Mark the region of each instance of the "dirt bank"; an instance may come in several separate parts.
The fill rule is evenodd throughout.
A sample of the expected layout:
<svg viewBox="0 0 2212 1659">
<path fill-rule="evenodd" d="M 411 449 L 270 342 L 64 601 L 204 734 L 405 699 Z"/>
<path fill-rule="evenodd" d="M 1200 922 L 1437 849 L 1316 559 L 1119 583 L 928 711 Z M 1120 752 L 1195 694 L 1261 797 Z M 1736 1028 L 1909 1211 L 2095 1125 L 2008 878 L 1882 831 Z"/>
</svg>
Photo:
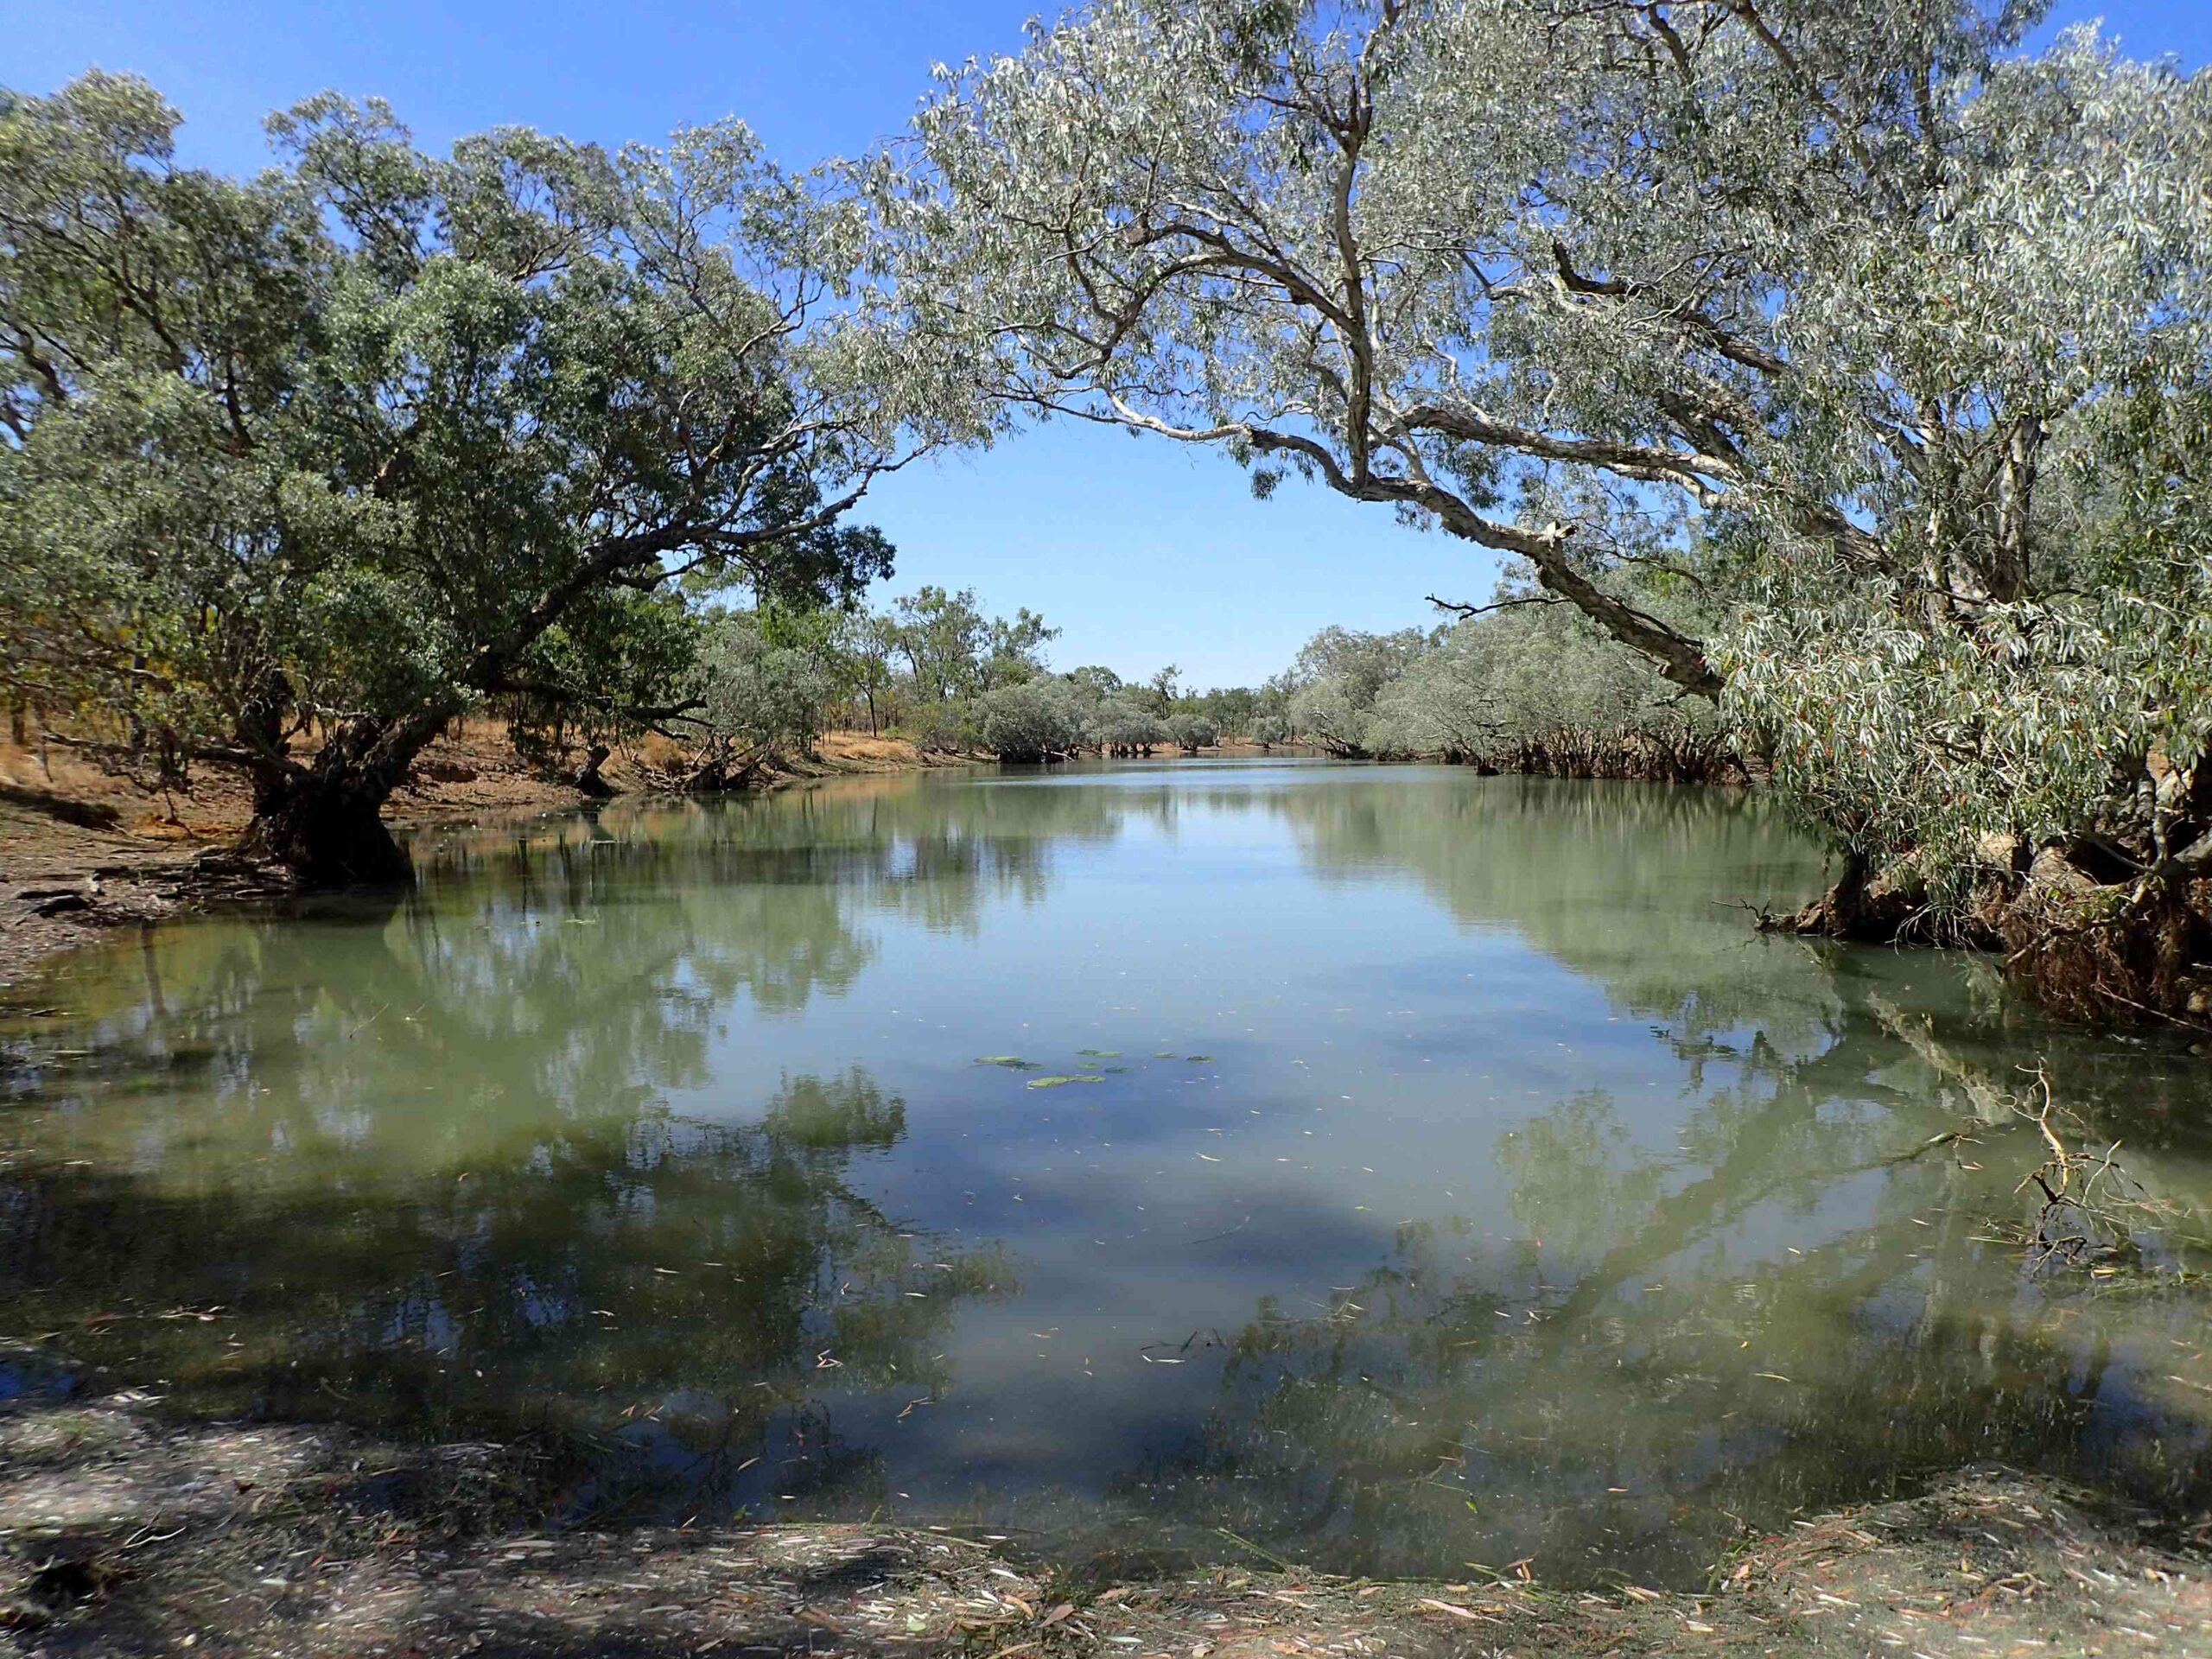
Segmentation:
<svg viewBox="0 0 2212 1659">
<path fill-rule="evenodd" d="M 150 924 L 185 909 L 251 895 L 267 885 L 252 873 L 227 868 L 219 855 L 239 836 L 251 817 L 251 796 L 238 779 L 213 772 L 194 777 L 188 791 L 151 791 L 94 767 L 67 749 L 37 753 L 0 742 L 0 988 L 19 982 L 48 957 L 102 931 Z M 386 820 L 402 828 L 482 817 L 566 810 L 589 804 L 592 798 L 523 761 L 495 722 L 472 722 L 429 748 L 386 808 Z M 834 776 L 886 773 L 968 764 L 959 758 L 925 755 L 901 739 L 835 733 L 822 739 L 814 756 L 768 767 L 758 781 L 770 787 Z M 620 755 L 607 766 L 606 777 L 623 793 L 644 792 L 645 766 Z"/>
<path fill-rule="evenodd" d="M 2212 1651 L 2212 1560 L 2155 1532 L 2143 1517 L 2046 1482 L 1992 1468 L 1955 1476 L 1918 1498 L 1801 1519 L 1777 1535 L 1749 1538 L 1716 1568 L 1708 1593 L 1555 1591 L 1532 1581 L 1374 1584 L 1260 1564 L 1133 1580 L 1098 1580 L 1023 1559 L 990 1539 L 901 1526 L 772 1526 L 556 1533 L 506 1524 L 527 1470 L 501 1448 L 471 1445 L 407 1452 L 315 1427 L 165 1423 L 142 1396 L 88 1401 L 16 1404 L 0 1414 L 0 1615 L 16 1651 L 47 1655 L 432 1656 L 953 1655 L 1036 1659 L 1084 1653 L 1231 1659 L 1280 1655 L 1902 1654 L 2181 1654 Z"/>
</svg>

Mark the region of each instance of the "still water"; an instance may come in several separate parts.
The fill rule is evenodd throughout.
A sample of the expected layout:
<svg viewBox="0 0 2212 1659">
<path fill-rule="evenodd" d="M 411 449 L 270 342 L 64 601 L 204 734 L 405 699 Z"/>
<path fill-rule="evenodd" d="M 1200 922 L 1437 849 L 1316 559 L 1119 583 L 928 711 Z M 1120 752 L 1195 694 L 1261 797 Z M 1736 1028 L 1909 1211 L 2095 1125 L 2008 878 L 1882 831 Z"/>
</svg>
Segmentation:
<svg viewBox="0 0 2212 1659">
<path fill-rule="evenodd" d="M 1075 1559 L 1236 1557 L 1249 1545 L 1338 1571 L 1452 1573 L 1528 1560 L 1554 1580 L 1695 1579 L 1736 1530 L 1989 1458 L 2094 1479 L 2192 1516 L 2212 1498 L 2212 1368 L 2200 1292 L 2023 1268 L 2014 1185 L 2042 1154 L 1994 1103 L 2036 1062 L 2154 1192 L 2191 1201 L 2212 1193 L 2212 1086 L 2186 1052 L 2051 1032 L 2002 998 L 1985 962 L 1760 938 L 1742 906 L 1796 904 L 1821 886 L 1820 856 L 1758 804 L 1721 792 L 1287 762 L 1185 763 L 850 780 L 780 795 L 435 833 L 416 842 L 421 891 L 397 906 L 193 921 L 79 956 L 0 1025 L 0 1334 L 67 1357 L 86 1387 L 146 1386 L 182 1409 L 329 1416 L 383 1433 L 541 1444 L 568 1519 L 870 1516 L 981 1525 Z"/>
</svg>

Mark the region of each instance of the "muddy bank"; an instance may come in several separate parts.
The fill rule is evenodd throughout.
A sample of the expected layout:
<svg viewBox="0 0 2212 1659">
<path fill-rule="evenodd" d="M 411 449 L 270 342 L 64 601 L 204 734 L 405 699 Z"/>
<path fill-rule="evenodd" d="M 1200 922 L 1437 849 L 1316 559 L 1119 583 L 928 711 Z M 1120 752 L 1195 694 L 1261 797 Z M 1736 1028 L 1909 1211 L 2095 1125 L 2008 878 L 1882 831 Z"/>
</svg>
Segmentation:
<svg viewBox="0 0 2212 1659">
<path fill-rule="evenodd" d="M 1784 1654 L 2201 1653 L 2212 1649 L 2212 1560 L 2132 1510 L 1994 1467 L 1952 1476 L 1919 1497 L 1799 1519 L 1777 1534 L 1747 1538 L 1719 1564 L 1705 1593 L 1556 1590 L 1520 1579 L 1382 1584 L 1331 1578 L 1263 1561 L 1126 1580 L 1027 1560 L 1006 1541 L 899 1525 L 804 1525 L 553 1533 L 511 1524 L 530 1473 L 515 1454 L 486 1445 L 403 1451 L 318 1427 L 166 1423 L 143 1395 L 17 1405 L 0 1415 L 0 1637 L 24 1654 L 763 1655 L 1212 1656 L 1702 1653 Z"/>
<path fill-rule="evenodd" d="M 213 772 L 195 778 L 189 791 L 150 791 L 59 751 L 44 756 L 0 743 L 0 988 L 21 982 L 49 957 L 103 931 L 151 925 L 182 911 L 271 895 L 268 877 L 223 857 L 251 818 L 250 795 L 238 780 Z M 385 821 L 401 830 L 489 817 L 560 811 L 594 804 L 599 798 L 530 766 L 511 747 L 502 729 L 480 722 L 447 737 L 428 749 L 386 808 Z M 814 755 L 762 767 L 754 786 L 775 787 L 831 777 L 888 773 L 970 764 L 965 758 L 925 755 L 902 739 L 833 734 L 822 739 Z M 619 795 L 651 794 L 645 766 L 624 756 L 605 769 Z"/>
</svg>

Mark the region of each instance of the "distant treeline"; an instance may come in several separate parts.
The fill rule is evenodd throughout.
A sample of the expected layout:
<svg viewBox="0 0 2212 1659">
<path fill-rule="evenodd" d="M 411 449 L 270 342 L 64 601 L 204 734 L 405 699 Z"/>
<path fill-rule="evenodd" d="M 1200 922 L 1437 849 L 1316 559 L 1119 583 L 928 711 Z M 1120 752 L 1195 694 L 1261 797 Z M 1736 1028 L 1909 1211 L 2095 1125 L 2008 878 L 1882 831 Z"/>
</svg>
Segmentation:
<svg viewBox="0 0 2212 1659">
<path fill-rule="evenodd" d="M 1746 770 L 1712 703 L 1682 696 L 1643 660 L 1623 650 L 1573 607 L 1514 588 L 1441 626 L 1371 634 L 1332 626 L 1314 635 L 1287 669 L 1258 686 L 1186 688 L 1173 664 L 1139 678 L 1095 664 L 1058 673 L 1046 666 L 1044 650 L 1058 632 L 1025 607 L 1010 620 L 986 614 L 975 592 L 926 588 L 878 613 L 729 612 L 711 622 L 713 672 L 696 728 L 713 742 L 755 750 L 805 747 L 830 727 L 901 733 L 928 750 L 986 753 L 1010 761 L 1201 751 L 1227 741 L 1269 748 L 1294 743 L 1351 760 L 1433 757 L 1506 772 L 1694 781 L 1741 780 Z M 1665 595 L 1644 583 L 1637 602 L 1664 611 Z"/>
</svg>

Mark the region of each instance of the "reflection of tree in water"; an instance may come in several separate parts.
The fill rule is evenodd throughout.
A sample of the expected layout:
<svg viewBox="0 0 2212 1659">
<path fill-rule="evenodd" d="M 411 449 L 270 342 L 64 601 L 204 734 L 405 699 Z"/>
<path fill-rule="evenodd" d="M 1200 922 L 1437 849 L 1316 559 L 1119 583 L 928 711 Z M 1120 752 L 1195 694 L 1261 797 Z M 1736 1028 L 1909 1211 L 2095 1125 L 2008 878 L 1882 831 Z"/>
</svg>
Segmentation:
<svg viewBox="0 0 2212 1659">
<path fill-rule="evenodd" d="M 1289 788 L 1260 798 L 1292 823 L 1317 876 L 1338 881 L 1410 873 L 1463 925 L 1510 926 L 1529 945 L 1600 988 L 1613 1005 L 1649 1019 L 1696 1090 L 1708 1065 L 1725 1072 L 1748 1057 L 1798 1066 L 1796 1104 L 1840 1098 L 1910 1108 L 1939 1097 L 1965 1113 L 1986 1114 L 1990 1093 L 2020 1088 L 2022 1064 L 2049 1058 L 2071 1105 L 2094 1123 L 2122 1125 L 2133 1146 L 2146 1134 L 2212 1150 L 2212 1095 L 2201 1066 L 2050 1023 L 2004 995 L 1993 959 L 1959 953 L 1843 946 L 1758 935 L 1743 906 L 1787 907 L 1817 892 L 1823 877 L 1817 853 L 1758 797 L 1715 789 L 1515 778 L 1447 779 L 1427 787 L 1389 786 L 1387 770 L 1376 787 Z"/>
<path fill-rule="evenodd" d="M 1274 801 L 1299 832 L 1310 865 L 1323 880 L 1357 880 L 1408 871 L 1463 925 L 1509 925 L 1534 947 L 1600 984 L 1620 1006 L 1698 1031 L 1726 1030 L 1752 1020 L 1818 1020 L 1827 1007 L 1821 971 L 1793 944 L 1758 939 L 1731 902 L 1795 904 L 1819 889 L 1819 857 L 1762 803 L 1719 790 L 1465 777 L 1425 787 L 1285 790 Z"/>
<path fill-rule="evenodd" d="M 156 1380 L 188 1406 L 342 1419 L 393 1434 L 541 1439 L 572 1452 L 590 1435 L 630 1455 L 599 1459 L 588 1498 L 601 1509 L 672 1488 L 691 1503 L 731 1501 L 747 1464 L 770 1458 L 753 1478 L 836 1508 L 868 1507 L 876 1482 L 874 1453 L 839 1439 L 836 1402 L 890 1389 L 923 1398 L 946 1387 L 945 1336 L 961 1300 L 1014 1289 L 1008 1265 L 995 1252 L 958 1252 L 903 1231 L 849 1184 L 854 1160 L 889 1150 L 904 1134 L 904 1108 L 856 1069 L 836 1077 L 787 1079 L 757 1122 L 693 1123 L 630 1102 L 550 1121 L 467 1162 L 365 1163 L 341 1189 L 323 1181 L 314 1116 L 264 1103 L 269 1155 L 194 1188 L 72 1163 L 66 1112 L 42 1115 L 40 1158 L 9 1172 L 0 1273 L 7 1328 L 56 1332 L 60 1346 L 130 1382 Z"/>
<path fill-rule="evenodd" d="M 715 929 L 722 907 L 733 893 L 756 893 L 769 909 L 798 893 L 833 898 L 845 908 L 847 926 L 869 912 L 893 914 L 944 931 L 973 931 L 989 899 L 1039 903 L 1047 890 L 1055 842 L 1108 841 L 1118 834 L 1134 804 L 1086 789 L 938 784 L 910 777 L 676 807 L 612 808 L 587 825 L 575 820 L 541 832 L 562 838 L 592 836 L 595 888 L 573 899 L 622 899 L 681 891 L 695 925 Z M 434 855 L 433 873 L 471 872 L 479 881 L 500 884 L 524 863 L 505 848 L 462 845 Z M 828 982 L 825 988 L 842 989 L 849 979 Z"/>
<path fill-rule="evenodd" d="M 1884 1165 L 2043 1053 L 2077 1104 L 2124 1108 L 2131 1142 L 2186 1145 L 2206 1120 L 2198 1077 L 2107 1044 L 2010 1026 L 2017 1012 L 1967 997 L 1943 960 L 1761 942 L 1714 898 L 1788 899 L 1808 867 L 1766 819 L 1710 792 L 1452 779 L 1424 787 L 1380 773 L 1289 788 L 886 784 L 684 810 L 607 813 L 425 852 L 426 890 L 385 915 L 171 930 L 78 981 L 84 1055 L 21 1076 L 11 1141 L 39 1149 L 0 1185 L 0 1317 L 208 1405 L 336 1414 L 403 1433 L 595 1435 L 628 1447 L 585 1495 L 606 1509 L 680 1490 L 689 1508 L 785 1498 L 852 1513 L 883 1495 L 870 1424 L 939 1389 L 952 1301 L 1009 1286 L 1005 1262 L 901 1235 L 864 1200 L 854 1172 L 899 1141 L 904 1114 L 861 1073 L 775 1080 L 715 1071 L 727 1009 L 794 1009 L 855 984 L 872 957 L 871 916 L 970 930 L 990 902 L 1042 898 L 1058 841 L 1099 841 L 1197 809 L 1282 812 L 1325 876 L 1410 869 L 1465 923 L 1505 925 L 1654 1025 L 1654 1068 L 1684 1089 L 1658 1117 L 1586 1091 L 1500 1141 L 1510 1213 L 1404 1231 L 1397 1255 L 1322 1316 L 1270 1305 L 1234 1344 L 1224 1402 L 1194 1444 L 1152 1469 L 1147 1512 L 1279 1539 L 1288 1554 L 1325 1535 L 1337 1562 L 1440 1570 L 1541 1550 L 1550 1571 L 1595 1559 L 1702 1564 L 1726 1517 L 1863 1491 L 1878 1473 L 2000 1454 L 2059 1465 L 2137 1457 L 2146 1494 L 2202 1491 L 2202 1444 L 2188 1427 L 2152 1459 L 2164 1419 L 2135 1404 L 2120 1311 L 2095 1308 L 2053 1330 L 1967 1217 L 2010 1188 L 1999 1155 L 1977 1184 L 1946 1158 Z M 1825 1207 L 1877 1191 L 1866 1225 L 1840 1232 Z M 672 1111 L 677 1090 L 728 1102 L 734 1123 Z"/>
<path fill-rule="evenodd" d="M 1736 1058 L 1737 1082 L 1710 1093 L 1685 1122 L 1678 1159 L 1639 1147 L 1608 1096 L 1582 1093 L 1502 1135 L 1496 1156 L 1512 1180 L 1511 1217 L 1405 1224 L 1391 1258 L 1314 1313 L 1268 1300 L 1228 1347 L 1219 1405 L 1191 1443 L 1130 1474 L 1118 1491 L 1155 1526 L 1225 1527 L 1289 1556 L 1324 1554 L 1346 1570 L 1446 1573 L 1534 1555 L 1554 1579 L 1611 1571 L 1693 1582 L 1740 1524 L 1780 1526 L 1795 1510 L 1875 1496 L 1921 1474 L 1992 1458 L 2089 1478 L 2183 1516 L 2212 1503 L 2212 1439 L 2202 1398 L 2169 1379 L 2175 1339 L 2200 1347 L 2205 1303 L 2195 1290 L 2108 1300 L 2084 1287 L 2027 1287 L 2014 1249 L 1986 1236 L 1980 1218 L 2017 1207 L 2008 1140 L 1994 1132 L 1971 1160 L 1903 1154 L 1953 1120 L 1878 1096 L 1933 1093 L 1923 1060 L 1872 1021 L 1851 1020 L 1836 1046 L 1798 1062 L 1767 1051 Z M 1850 1073 L 1887 1079 L 1851 1104 L 1836 1084 Z"/>
<path fill-rule="evenodd" d="M 12 1141 L 38 1151 L 10 1173 L 0 1286 L 18 1330 L 58 1330 L 73 1353 L 211 1406 L 340 1415 L 391 1432 L 512 1436 L 541 1427 L 631 1442 L 602 1503 L 659 1481 L 715 1499 L 753 1488 L 867 1505 L 874 1453 L 840 1439 L 838 1401 L 930 1398 L 945 1385 L 945 1335 L 958 1300 L 1013 1287 L 1004 1259 L 903 1234 L 848 1183 L 855 1161 L 887 1153 L 903 1134 L 904 1107 L 861 1073 L 787 1079 L 742 1123 L 698 1122 L 670 1110 L 668 1091 L 721 1090 L 747 1108 L 773 1080 L 715 1072 L 718 1026 L 734 1003 L 788 1010 L 851 986 L 873 954 L 869 912 L 969 928 L 988 897 L 1040 898 L 1055 839 L 1110 837 L 1125 814 L 1085 791 L 932 789 L 903 779 L 892 785 L 535 824 L 520 834 L 464 834 L 424 853 L 425 887 L 396 908 L 175 929 L 80 982 L 79 1055 L 20 1073 Z M 219 1306 L 215 1319 L 159 1315 Z"/>
</svg>

